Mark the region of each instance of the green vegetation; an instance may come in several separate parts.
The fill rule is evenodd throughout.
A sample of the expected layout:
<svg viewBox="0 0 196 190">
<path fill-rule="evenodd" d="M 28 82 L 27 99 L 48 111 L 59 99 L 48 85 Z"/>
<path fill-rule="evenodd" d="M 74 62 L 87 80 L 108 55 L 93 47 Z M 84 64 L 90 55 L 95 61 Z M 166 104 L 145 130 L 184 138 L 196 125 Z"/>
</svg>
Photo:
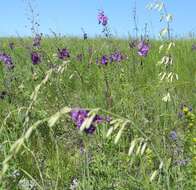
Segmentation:
<svg viewBox="0 0 196 190">
<path fill-rule="evenodd" d="M 82 40 L 75 38 L 56 38 L 43 38 L 41 46 L 37 51 L 43 56 L 40 64 L 34 66 L 31 61 L 32 39 L 1 39 L 1 52 L 5 52 L 11 56 L 15 65 L 14 70 L 8 70 L 2 62 L 0 62 L 0 92 L 5 91 L 6 95 L 0 99 L 0 173 L 2 178 L 0 182 L 0 189 L 7 190 L 24 189 L 30 182 L 32 187 L 27 189 L 60 190 L 69 189 L 77 183 L 77 190 L 147 190 L 168 189 L 193 190 L 196 186 L 196 129 L 195 118 L 196 96 L 196 51 L 191 49 L 194 40 L 175 40 L 175 46 L 171 51 L 173 58 L 172 68 L 179 78 L 171 83 L 166 83 L 160 80 L 159 75 L 162 70 L 157 64 L 163 55 L 159 53 L 160 41 L 150 40 L 150 50 L 148 56 L 141 59 L 137 54 L 137 50 L 129 48 L 128 40 L 114 39 L 94 39 Z M 99 108 L 99 114 L 111 118 L 111 123 L 102 123 L 98 125 L 95 134 L 89 135 L 78 130 L 68 112 L 61 115 L 53 125 L 48 120 L 52 122 L 58 114 L 53 115 L 64 107 L 68 108 L 85 108 L 90 110 Z M 117 50 L 123 53 L 124 59 L 120 63 L 96 64 L 96 60 Z M 114 143 L 120 127 L 106 138 L 107 133 L 115 119 L 120 119 L 128 122 L 123 131 L 118 143 Z M 67 47 L 71 55 L 66 61 L 62 61 L 55 55 L 59 49 Z M 168 88 L 172 99 L 167 102 L 162 101 L 163 95 Z M 8 42 L 14 42 L 14 50 L 8 47 Z M 79 54 L 83 54 L 82 61 L 76 59 Z M 33 126 L 34 130 L 27 134 L 25 133 Z M 11 146 L 19 139 L 15 147 Z M 7 166 L 5 173 L 1 172 Z M 183 114 L 180 119 L 178 113 Z M 34 123 L 40 121 L 36 127 Z M 129 151 L 132 146 L 133 152 Z"/>
</svg>

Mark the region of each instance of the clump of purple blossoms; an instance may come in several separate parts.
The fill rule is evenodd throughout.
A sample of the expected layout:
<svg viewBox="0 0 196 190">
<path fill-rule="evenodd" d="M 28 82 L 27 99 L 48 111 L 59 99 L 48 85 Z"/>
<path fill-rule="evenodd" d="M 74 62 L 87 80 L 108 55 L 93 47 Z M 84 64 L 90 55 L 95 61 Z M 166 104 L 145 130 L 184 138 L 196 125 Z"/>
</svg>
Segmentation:
<svg viewBox="0 0 196 190">
<path fill-rule="evenodd" d="M 0 61 L 4 63 L 6 65 L 8 69 L 13 69 L 14 68 L 14 64 L 13 64 L 11 56 L 8 55 L 4 53 L 0 53 Z"/>
<path fill-rule="evenodd" d="M 84 109 L 80 108 L 75 108 L 74 110 L 73 108 L 70 114 L 72 119 L 76 125 L 78 129 L 80 128 L 85 120 L 88 116 L 89 110 Z M 110 118 L 109 117 L 105 117 L 105 118 L 99 115 L 95 115 L 94 119 L 93 119 L 92 123 L 89 128 L 85 128 L 84 131 L 87 134 L 92 134 L 94 133 L 96 129 L 96 125 L 101 123 L 104 122 L 104 121 L 109 123 L 110 122 Z"/>
<path fill-rule="evenodd" d="M 72 110 L 71 113 L 71 117 L 74 122 L 79 129 L 82 125 L 82 124 L 84 121 L 88 116 L 89 111 L 88 111 L 84 109 L 75 109 L 77 110 Z M 88 129 L 87 130 L 85 127 L 84 132 L 88 134 L 93 134 L 96 128 L 92 123 Z M 96 116 L 93 121 L 94 122 L 96 122 Z"/>
<path fill-rule="evenodd" d="M 138 51 L 138 55 L 143 56 L 141 57 L 146 57 L 148 54 L 150 47 L 148 43 L 143 40 L 139 42 L 137 46 Z"/>
<path fill-rule="evenodd" d="M 123 60 L 123 56 L 122 53 L 115 51 L 117 52 L 112 53 L 110 56 L 110 62 L 119 62 Z"/>
<path fill-rule="evenodd" d="M 70 54 L 67 48 L 62 48 L 64 49 L 58 49 L 58 55 L 59 59 L 64 60 L 65 60 L 65 59 L 70 57 Z"/>
<path fill-rule="evenodd" d="M 33 65 L 36 65 L 40 63 L 41 61 L 41 56 L 37 51 L 36 53 L 35 51 L 31 53 L 31 58 Z"/>
<path fill-rule="evenodd" d="M 103 55 L 101 59 L 101 64 L 103 65 L 107 65 L 108 63 L 108 57 L 105 55 Z"/>
<path fill-rule="evenodd" d="M 33 46 L 36 47 L 40 47 L 41 40 L 42 34 L 40 35 L 41 34 L 36 34 L 33 40 Z"/>
<path fill-rule="evenodd" d="M 101 25 L 106 26 L 108 23 L 108 17 L 105 15 L 104 11 L 100 11 L 98 14 L 98 17 L 97 17 L 99 24 L 103 24 Z"/>
</svg>

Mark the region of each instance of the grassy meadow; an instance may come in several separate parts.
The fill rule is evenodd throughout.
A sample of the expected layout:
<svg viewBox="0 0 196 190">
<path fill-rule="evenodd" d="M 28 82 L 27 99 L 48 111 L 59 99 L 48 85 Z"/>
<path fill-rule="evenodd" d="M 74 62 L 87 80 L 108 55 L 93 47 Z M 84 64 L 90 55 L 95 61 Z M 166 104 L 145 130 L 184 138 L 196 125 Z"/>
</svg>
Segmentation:
<svg viewBox="0 0 196 190">
<path fill-rule="evenodd" d="M 33 189 L 54 190 L 157 190 L 194 190 L 196 186 L 196 130 L 195 119 L 196 97 L 196 51 L 192 49 L 192 44 L 196 43 L 194 39 L 183 39 L 175 40 L 175 45 L 170 52 L 173 58 L 173 64 L 169 66 L 172 71 L 178 74 L 178 79 L 171 82 L 160 80 L 159 74 L 164 68 L 157 65 L 158 61 L 163 57 L 163 53 L 158 51 L 162 41 L 149 40 L 150 48 L 147 57 L 139 57 L 135 49 L 129 47 L 129 39 L 97 38 L 84 40 L 77 38 L 56 37 L 43 37 L 40 48 L 34 50 L 41 54 L 41 63 L 33 65 L 30 54 L 32 50 L 32 38 L 0 38 L 0 51 L 10 55 L 15 65 L 14 69 L 10 70 L 0 61 L 0 189 L 5 190 Z M 110 122 L 102 122 L 96 126 L 96 131 L 92 134 L 88 134 L 77 128 L 70 115 L 72 108 L 84 108 L 91 111 L 86 124 L 88 128 L 92 121 L 91 116 L 95 113 L 109 118 Z M 113 62 L 106 65 L 100 64 L 100 60 L 103 55 L 109 55 L 116 51 L 122 52 L 123 60 L 119 62 Z M 65 60 L 59 59 L 57 55 L 58 50 L 66 47 L 71 55 Z M 164 101 L 163 97 L 166 92 L 170 93 L 169 101 Z M 14 42 L 14 48 L 9 47 L 10 42 Z"/>
</svg>

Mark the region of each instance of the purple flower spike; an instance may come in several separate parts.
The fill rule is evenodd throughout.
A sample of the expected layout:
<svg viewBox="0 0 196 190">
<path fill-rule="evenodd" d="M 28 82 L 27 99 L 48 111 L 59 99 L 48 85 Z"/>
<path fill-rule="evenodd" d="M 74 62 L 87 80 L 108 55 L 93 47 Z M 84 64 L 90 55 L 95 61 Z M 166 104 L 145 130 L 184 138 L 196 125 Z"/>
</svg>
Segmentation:
<svg viewBox="0 0 196 190">
<path fill-rule="evenodd" d="M 59 59 L 65 60 L 65 59 L 70 57 L 70 56 L 69 52 L 67 48 L 62 48 L 64 49 L 58 49 L 58 55 Z"/>
<path fill-rule="evenodd" d="M 143 56 L 141 57 L 146 57 L 148 53 L 150 48 L 148 44 L 144 41 L 143 41 L 139 42 L 139 44 L 137 45 L 138 51 L 138 55 Z"/>
<path fill-rule="evenodd" d="M 105 15 L 104 11 L 100 11 L 98 14 L 98 18 L 97 16 L 99 24 L 103 24 L 101 25 L 106 26 L 108 23 L 108 17 L 106 16 Z"/>
<path fill-rule="evenodd" d="M 4 63 L 7 67 L 7 68 L 11 70 L 12 69 L 14 68 L 14 64 L 13 64 L 11 56 L 8 55 L 4 53 L 0 53 L 0 61 Z"/>
<path fill-rule="evenodd" d="M 107 65 L 108 61 L 108 59 L 106 55 L 103 55 L 101 59 L 101 64 L 106 65 Z"/>
<path fill-rule="evenodd" d="M 31 58 L 33 65 L 36 65 L 40 63 L 41 62 L 41 58 L 40 54 L 36 52 L 32 52 L 31 54 Z"/>
</svg>

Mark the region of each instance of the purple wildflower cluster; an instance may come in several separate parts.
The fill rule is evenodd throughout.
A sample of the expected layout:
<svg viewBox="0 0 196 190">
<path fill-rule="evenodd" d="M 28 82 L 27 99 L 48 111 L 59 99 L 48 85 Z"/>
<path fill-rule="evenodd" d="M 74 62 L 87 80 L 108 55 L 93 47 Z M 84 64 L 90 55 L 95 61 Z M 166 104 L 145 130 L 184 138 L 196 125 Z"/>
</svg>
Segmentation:
<svg viewBox="0 0 196 190">
<path fill-rule="evenodd" d="M 113 53 L 110 55 L 110 62 L 121 62 L 123 60 L 123 56 L 121 52 L 117 51 Z"/>
<path fill-rule="evenodd" d="M 108 17 L 105 15 L 104 11 L 100 11 L 98 14 L 98 17 L 97 17 L 99 24 L 103 24 L 101 25 L 106 26 L 108 23 Z"/>
<path fill-rule="evenodd" d="M 140 41 L 134 40 L 130 42 L 129 41 L 129 45 L 130 49 L 132 49 L 136 48 L 137 50 L 138 55 L 142 57 L 146 57 L 147 56 L 150 49 L 149 43 L 147 41 L 143 40 Z"/>
<path fill-rule="evenodd" d="M 11 70 L 12 69 L 14 68 L 14 64 L 13 64 L 11 56 L 8 55 L 4 53 L 0 53 L 0 61 L 4 63 L 7 67 L 7 68 Z"/>
<path fill-rule="evenodd" d="M 102 10 L 98 12 L 98 17 L 97 15 L 98 23 L 102 25 L 103 27 L 102 33 L 104 33 L 104 34 L 107 38 L 111 36 L 110 30 L 108 26 L 108 20 L 109 20 L 107 16 L 105 14 L 103 10 Z"/>
<path fill-rule="evenodd" d="M 105 55 L 104 54 L 101 58 L 101 64 L 103 65 L 107 65 L 108 64 L 108 60 L 109 60 L 107 56 Z"/>
<path fill-rule="evenodd" d="M 62 60 L 64 60 L 70 57 L 70 54 L 67 48 L 62 48 L 64 49 L 58 49 L 58 58 Z"/>
<path fill-rule="evenodd" d="M 102 65 L 107 65 L 108 63 L 119 62 L 123 61 L 124 57 L 122 53 L 118 51 L 114 51 L 116 52 L 110 54 L 109 56 L 105 55 L 102 56 L 100 62 Z M 96 63 L 98 64 L 99 63 L 99 59 L 97 57 Z"/>
<path fill-rule="evenodd" d="M 41 56 L 38 52 L 34 51 L 31 53 L 31 58 L 33 65 L 36 65 L 40 63 L 41 61 Z"/>
<path fill-rule="evenodd" d="M 143 41 L 141 41 L 137 44 L 138 54 L 139 56 L 146 57 L 148 54 L 150 47 L 148 43 L 142 40 Z"/>
<path fill-rule="evenodd" d="M 70 112 L 71 117 L 75 124 L 76 124 L 77 128 L 80 128 L 85 120 L 88 116 L 89 111 L 88 110 L 77 108 L 79 109 L 72 109 L 71 114 Z M 94 118 L 92 123 L 89 128 L 85 128 L 84 131 L 87 134 L 92 134 L 94 133 L 96 129 L 96 125 L 101 123 L 105 121 L 109 122 L 109 119 L 108 118 L 104 118 L 99 115 L 96 115 Z"/>
</svg>

